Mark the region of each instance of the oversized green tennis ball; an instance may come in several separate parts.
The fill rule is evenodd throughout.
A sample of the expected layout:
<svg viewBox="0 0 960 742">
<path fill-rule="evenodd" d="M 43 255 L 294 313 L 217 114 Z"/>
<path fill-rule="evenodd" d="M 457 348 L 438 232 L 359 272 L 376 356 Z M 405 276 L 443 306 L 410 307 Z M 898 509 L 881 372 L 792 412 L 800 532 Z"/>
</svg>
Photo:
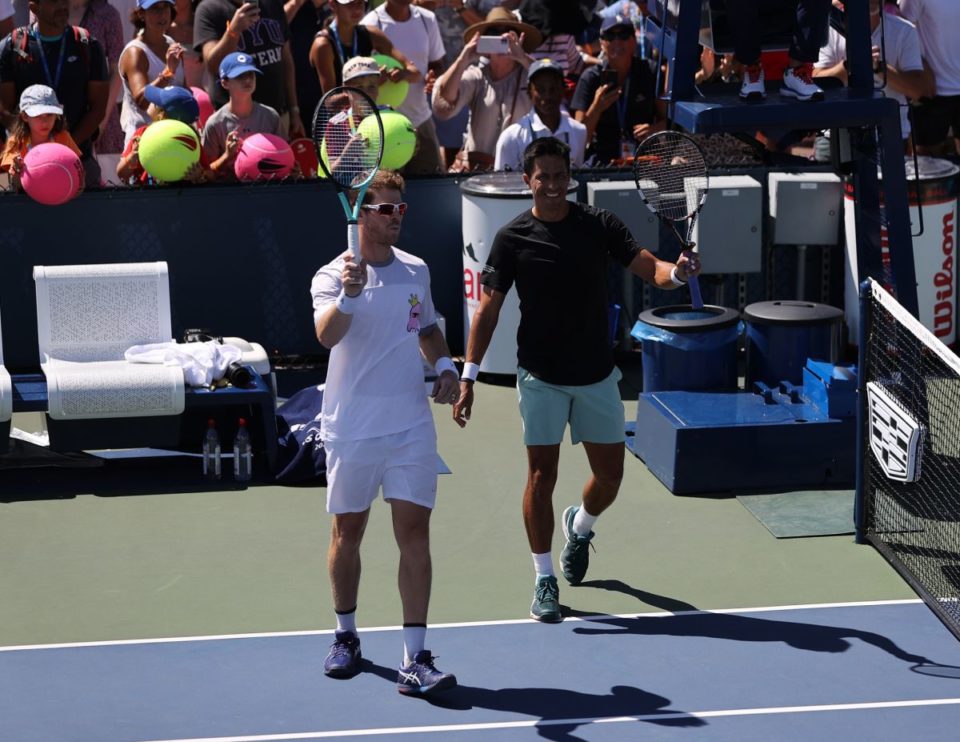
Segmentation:
<svg viewBox="0 0 960 742">
<path fill-rule="evenodd" d="M 394 109 L 400 106 L 404 101 L 407 95 L 409 88 L 409 83 L 404 80 L 396 83 L 389 81 L 385 82 L 380 85 L 379 91 L 377 99 L 377 103 Z M 404 69 L 404 66 L 397 60 L 386 55 L 376 54 L 372 57 L 377 61 L 378 65 L 390 68 Z"/>
<path fill-rule="evenodd" d="M 188 169 L 199 161 L 201 149 L 200 140 L 195 130 L 188 124 L 172 119 L 164 119 L 150 124 L 141 137 L 138 147 L 139 161 L 150 176 L 161 182 L 174 182 L 182 180 Z"/>
<path fill-rule="evenodd" d="M 409 119 L 396 111 L 384 110 L 380 112 L 383 129 L 383 155 L 380 167 L 388 169 L 400 169 L 410 161 L 414 153 L 416 145 L 416 132 Z M 358 132 L 373 143 L 379 133 L 373 116 L 369 116 L 359 125 Z"/>
</svg>

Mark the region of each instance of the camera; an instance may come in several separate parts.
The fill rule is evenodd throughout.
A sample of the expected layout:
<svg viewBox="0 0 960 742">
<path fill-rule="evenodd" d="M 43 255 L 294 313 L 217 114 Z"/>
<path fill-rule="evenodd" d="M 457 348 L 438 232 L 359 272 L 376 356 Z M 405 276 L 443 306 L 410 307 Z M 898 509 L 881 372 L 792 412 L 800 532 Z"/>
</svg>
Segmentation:
<svg viewBox="0 0 960 742">
<path fill-rule="evenodd" d="M 184 330 L 183 339 L 183 343 L 216 341 L 218 343 L 222 344 L 223 340 L 222 336 L 213 335 L 213 331 L 207 328 L 192 328 Z"/>
<path fill-rule="evenodd" d="M 225 378 L 235 387 L 245 387 L 249 386 L 253 383 L 254 373 L 253 369 L 248 365 L 236 361 L 229 364 L 225 373 Z"/>
</svg>

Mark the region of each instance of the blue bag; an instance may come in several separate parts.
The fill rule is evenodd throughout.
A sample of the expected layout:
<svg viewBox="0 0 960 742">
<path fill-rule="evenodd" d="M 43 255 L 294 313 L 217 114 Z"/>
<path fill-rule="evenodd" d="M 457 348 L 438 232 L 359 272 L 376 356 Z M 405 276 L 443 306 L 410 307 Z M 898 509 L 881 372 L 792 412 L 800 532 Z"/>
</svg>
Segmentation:
<svg viewBox="0 0 960 742">
<path fill-rule="evenodd" d="M 278 447 L 276 482 L 284 484 L 309 483 L 325 484 L 326 459 L 321 434 L 320 412 L 323 398 L 323 386 L 311 386 L 298 391 L 277 409 Z"/>
</svg>

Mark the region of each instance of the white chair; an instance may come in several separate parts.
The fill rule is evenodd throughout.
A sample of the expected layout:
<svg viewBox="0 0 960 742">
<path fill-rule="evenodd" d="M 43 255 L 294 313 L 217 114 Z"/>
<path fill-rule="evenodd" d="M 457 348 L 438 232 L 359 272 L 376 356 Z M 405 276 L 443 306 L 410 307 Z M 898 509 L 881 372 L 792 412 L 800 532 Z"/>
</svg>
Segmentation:
<svg viewBox="0 0 960 742">
<path fill-rule="evenodd" d="M 124 350 L 136 344 L 168 342 L 172 339 L 168 274 L 165 262 L 144 263 L 34 267 L 40 364 L 47 381 L 48 417 L 52 447 L 56 446 L 54 439 L 57 421 L 68 423 L 117 418 L 136 418 L 138 423 L 113 428 L 109 444 L 99 439 L 88 445 L 67 444 L 68 448 L 124 447 L 145 445 L 137 440 L 152 435 L 140 427 L 139 421 L 181 415 L 185 405 L 185 384 L 181 367 L 130 363 L 124 359 Z M 173 419 L 165 427 L 172 431 L 175 427 Z"/>
</svg>

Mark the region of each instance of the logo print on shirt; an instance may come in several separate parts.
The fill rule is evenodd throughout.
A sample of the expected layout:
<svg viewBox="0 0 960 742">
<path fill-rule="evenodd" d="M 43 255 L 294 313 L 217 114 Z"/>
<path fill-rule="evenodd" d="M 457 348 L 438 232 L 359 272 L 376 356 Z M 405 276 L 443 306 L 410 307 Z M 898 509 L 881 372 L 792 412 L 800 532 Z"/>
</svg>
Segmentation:
<svg viewBox="0 0 960 742">
<path fill-rule="evenodd" d="M 416 294 L 411 294 L 408 301 L 411 306 L 409 313 L 408 323 L 406 328 L 408 332 L 414 332 L 419 333 L 420 329 L 420 317 L 422 304 L 419 298 Z"/>
</svg>

